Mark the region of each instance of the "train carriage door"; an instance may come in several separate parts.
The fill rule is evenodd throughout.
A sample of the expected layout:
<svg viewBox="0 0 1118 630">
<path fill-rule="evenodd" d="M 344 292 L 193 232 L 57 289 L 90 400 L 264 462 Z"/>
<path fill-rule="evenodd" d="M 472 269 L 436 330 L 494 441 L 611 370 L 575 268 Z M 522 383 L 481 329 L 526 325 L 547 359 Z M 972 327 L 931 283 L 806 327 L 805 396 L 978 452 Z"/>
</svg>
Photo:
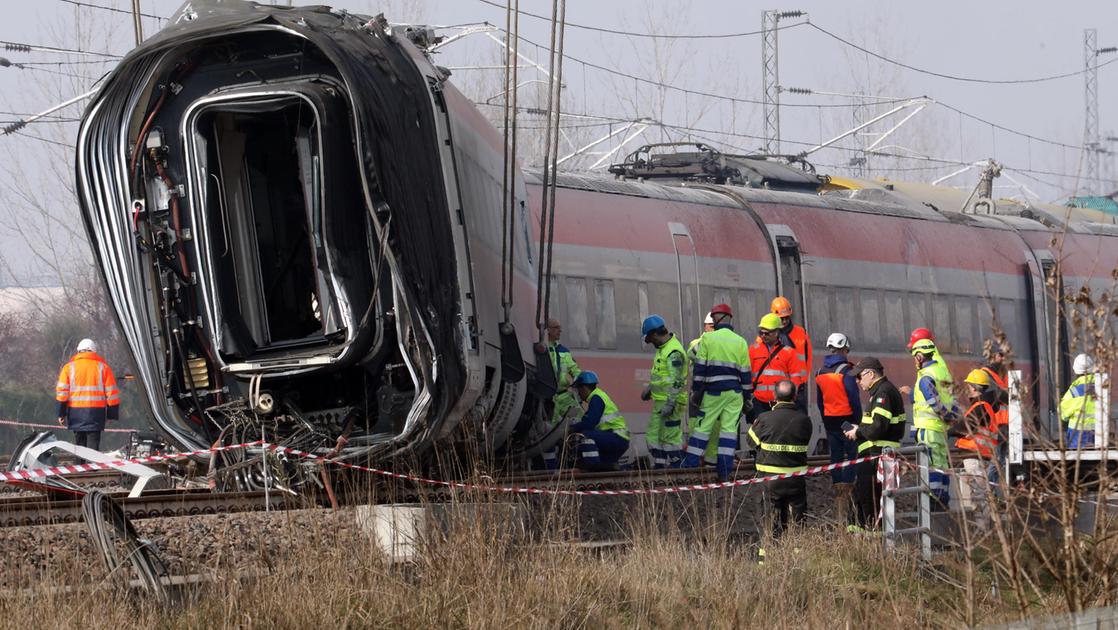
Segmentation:
<svg viewBox="0 0 1118 630">
<path fill-rule="evenodd" d="M 1037 350 L 1042 352 L 1047 361 L 1041 362 L 1038 352 L 1037 378 L 1043 393 L 1047 393 L 1047 400 L 1043 395 L 1040 400 L 1048 419 L 1047 428 L 1052 431 L 1051 436 L 1055 436 L 1059 431 L 1058 411 L 1057 407 L 1060 396 L 1069 383 L 1068 344 L 1066 313 L 1061 303 L 1064 292 L 1062 277 L 1057 260 L 1049 250 L 1036 250 L 1035 254 L 1036 262 L 1029 261 L 1030 298 L 1033 304 L 1029 314 L 1036 318 L 1035 333 Z"/>
<path fill-rule="evenodd" d="M 687 227 L 680 223 L 673 222 L 668 224 L 676 259 L 678 293 L 679 291 L 679 320 L 675 330 L 680 331 L 684 338 L 693 338 L 701 334 L 703 317 L 699 313 L 699 282 L 697 252 L 692 238 Z"/>
</svg>

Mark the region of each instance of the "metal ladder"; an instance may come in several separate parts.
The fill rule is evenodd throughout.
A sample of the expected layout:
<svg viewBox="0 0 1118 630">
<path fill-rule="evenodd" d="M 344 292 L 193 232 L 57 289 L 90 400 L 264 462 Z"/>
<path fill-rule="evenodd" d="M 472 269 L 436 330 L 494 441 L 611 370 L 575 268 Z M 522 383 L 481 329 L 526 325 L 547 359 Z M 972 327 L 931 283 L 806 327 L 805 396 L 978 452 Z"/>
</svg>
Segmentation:
<svg viewBox="0 0 1118 630">
<path fill-rule="evenodd" d="M 915 454 L 919 473 L 918 485 L 882 489 L 882 523 L 883 541 L 885 550 L 891 552 L 895 550 L 898 540 L 904 536 L 919 535 L 921 556 L 926 563 L 932 560 L 931 520 L 931 493 L 929 483 L 929 471 L 930 455 L 929 448 L 923 444 L 898 448 L 885 447 L 882 454 L 897 456 L 897 463 L 906 456 Z M 896 513 L 896 497 L 913 494 L 919 494 L 917 512 Z M 918 526 L 898 529 L 897 519 L 915 519 Z"/>
</svg>

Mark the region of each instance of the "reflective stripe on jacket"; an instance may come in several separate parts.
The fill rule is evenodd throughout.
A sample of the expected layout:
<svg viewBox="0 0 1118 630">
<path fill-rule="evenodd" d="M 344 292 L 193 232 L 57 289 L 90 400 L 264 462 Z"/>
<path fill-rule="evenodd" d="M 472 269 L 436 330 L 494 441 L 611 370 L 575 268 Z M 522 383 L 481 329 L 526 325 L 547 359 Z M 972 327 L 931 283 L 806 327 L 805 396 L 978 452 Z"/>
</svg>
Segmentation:
<svg viewBox="0 0 1118 630">
<path fill-rule="evenodd" d="M 569 350 L 561 344 L 554 342 L 549 345 L 549 357 L 552 368 L 555 372 L 557 387 L 557 392 L 562 393 L 572 385 L 576 377 L 581 373 L 580 369 Z"/>
<path fill-rule="evenodd" d="M 860 454 L 868 450 L 886 447 L 898 447 L 904 436 L 906 419 L 903 399 L 898 389 L 884 377 L 880 377 L 869 387 L 869 401 L 860 424 L 856 429 L 857 437 L 862 440 L 856 448 Z"/>
<path fill-rule="evenodd" d="M 968 425 L 972 430 L 968 436 L 958 438 L 955 443 L 956 447 L 977 452 L 984 458 L 993 458 L 997 448 L 999 427 L 998 414 L 990 404 L 983 400 L 976 400 L 965 414 Z"/>
<path fill-rule="evenodd" d="M 77 354 L 61 369 L 56 386 L 56 400 L 60 403 L 64 403 L 71 408 L 101 408 L 120 405 L 120 394 L 113 372 L 100 356 L 93 352 L 82 352 Z"/>
<path fill-rule="evenodd" d="M 1062 422 L 1066 423 L 1069 429 L 1084 430 L 1094 430 L 1096 411 L 1095 403 L 1096 395 L 1093 375 L 1081 375 L 1073 381 L 1061 399 L 1060 408 L 1060 415 Z"/>
<path fill-rule="evenodd" d="M 913 390 L 913 428 L 936 431 L 946 433 L 952 416 L 958 413 L 952 390 L 952 377 L 943 360 L 934 360 L 922 367 L 917 373 L 916 386 Z M 931 383 L 930 388 L 921 386 Z M 924 391 L 931 388 L 930 392 Z"/>
<path fill-rule="evenodd" d="M 747 342 L 734 332 L 731 326 L 719 323 L 714 330 L 703 334 L 694 349 L 692 389 L 697 393 L 731 391 L 748 393 L 752 391 L 754 376 L 751 372 L 750 354 Z"/>
<path fill-rule="evenodd" d="M 802 366 L 796 357 L 795 349 L 778 344 L 775 348 L 770 348 L 756 341 L 749 349 L 750 363 L 762 371 L 754 376 L 754 398 L 760 401 L 771 404 L 775 399 L 775 388 L 777 383 L 782 380 L 790 380 L 798 386 L 806 382 L 806 374 L 803 374 Z"/>
<path fill-rule="evenodd" d="M 594 399 L 600 400 L 603 405 L 601 412 L 601 417 L 597 422 L 596 426 L 591 428 L 601 431 L 613 431 L 619 436 L 628 439 L 628 427 L 625 422 L 625 418 L 606 392 L 596 387 L 586 400 L 589 408 L 594 403 Z M 581 422 L 585 422 L 589 419 L 584 417 Z"/>
<path fill-rule="evenodd" d="M 747 439 L 757 450 L 755 465 L 757 471 L 775 474 L 782 474 L 807 470 L 807 452 L 812 434 L 812 424 L 808 415 L 795 407 L 793 403 L 778 402 L 772 410 L 761 414 L 749 429 Z"/>
<path fill-rule="evenodd" d="M 687 392 L 685 385 L 688 367 L 687 353 L 678 339 L 673 333 L 668 341 L 657 348 L 650 376 L 651 397 L 655 401 L 666 401 L 672 393 L 678 405 L 687 405 Z"/>
</svg>

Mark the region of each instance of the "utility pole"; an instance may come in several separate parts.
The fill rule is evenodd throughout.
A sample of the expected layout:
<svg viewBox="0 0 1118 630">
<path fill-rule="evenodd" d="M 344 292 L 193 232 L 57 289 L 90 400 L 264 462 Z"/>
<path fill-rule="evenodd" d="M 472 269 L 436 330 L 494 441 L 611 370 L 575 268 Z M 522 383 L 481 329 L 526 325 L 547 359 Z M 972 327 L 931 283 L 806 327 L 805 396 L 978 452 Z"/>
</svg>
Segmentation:
<svg viewBox="0 0 1118 630">
<path fill-rule="evenodd" d="M 1092 28 L 1084 30 L 1085 88 L 1085 128 L 1084 132 L 1085 184 L 1083 188 L 1087 195 L 1097 194 L 1099 178 L 1099 131 L 1097 77 L 1098 56 L 1097 45 L 1097 30 Z"/>
<path fill-rule="evenodd" d="M 135 37 L 135 42 L 137 47 L 142 43 L 143 38 L 140 3 L 140 0 L 132 0 L 132 9 Z"/>
<path fill-rule="evenodd" d="M 1104 151 L 1099 133 L 1098 88 L 1098 57 L 1103 54 L 1118 52 L 1118 47 L 1111 46 L 1099 49 L 1097 45 L 1097 29 L 1084 29 L 1085 87 L 1085 122 L 1084 141 L 1085 185 L 1081 188 L 1088 195 L 1096 195 L 1106 191 L 1100 191 L 1101 176 L 1100 167 L 1101 155 Z"/>
<path fill-rule="evenodd" d="M 787 11 L 765 10 L 762 14 L 762 55 L 764 146 L 765 153 L 769 155 L 780 155 L 780 135 L 779 104 L 781 88 L 779 78 L 778 43 L 779 23 L 780 19 L 803 17 L 807 12 L 799 11 Z"/>
</svg>

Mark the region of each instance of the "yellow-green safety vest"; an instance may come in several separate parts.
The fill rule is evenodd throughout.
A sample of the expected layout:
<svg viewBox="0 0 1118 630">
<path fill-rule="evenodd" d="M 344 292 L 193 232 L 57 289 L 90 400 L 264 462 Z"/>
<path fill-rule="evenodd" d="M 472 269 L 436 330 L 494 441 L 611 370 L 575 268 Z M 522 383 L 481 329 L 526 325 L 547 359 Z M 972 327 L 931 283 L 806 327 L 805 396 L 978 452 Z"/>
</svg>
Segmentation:
<svg viewBox="0 0 1118 630">
<path fill-rule="evenodd" d="M 612 431 L 628 441 L 630 437 L 625 418 L 620 413 L 618 407 L 602 389 L 596 388 L 590 395 L 587 400 L 597 397 L 601 398 L 604 404 L 603 414 L 596 427 L 597 430 L 606 431 Z"/>
<path fill-rule="evenodd" d="M 1067 424 L 1069 429 L 1080 430 L 1094 430 L 1096 419 L 1096 408 L 1093 375 L 1081 375 L 1073 381 L 1061 399 L 1060 410 L 1061 420 Z"/>
<path fill-rule="evenodd" d="M 919 385 L 925 376 L 932 378 L 936 388 L 939 399 L 945 408 L 950 409 L 954 407 L 954 397 L 952 391 L 952 377 L 945 363 L 937 352 L 935 355 L 936 359 L 932 364 L 922 368 L 917 372 L 916 383 L 913 392 L 914 399 L 913 410 L 913 428 L 929 430 L 947 433 L 948 427 L 947 421 L 939 416 L 928 401 Z"/>
<path fill-rule="evenodd" d="M 670 339 L 657 349 L 653 362 L 650 378 L 651 396 L 654 401 L 661 402 L 667 400 L 668 392 L 673 389 L 677 389 L 679 393 L 676 397 L 677 404 L 682 406 L 687 404 L 687 393 L 686 380 L 688 365 L 687 354 L 678 338 L 673 334 Z M 674 352 L 678 352 L 683 363 L 681 367 L 675 368 L 671 365 L 670 356 Z"/>
</svg>

